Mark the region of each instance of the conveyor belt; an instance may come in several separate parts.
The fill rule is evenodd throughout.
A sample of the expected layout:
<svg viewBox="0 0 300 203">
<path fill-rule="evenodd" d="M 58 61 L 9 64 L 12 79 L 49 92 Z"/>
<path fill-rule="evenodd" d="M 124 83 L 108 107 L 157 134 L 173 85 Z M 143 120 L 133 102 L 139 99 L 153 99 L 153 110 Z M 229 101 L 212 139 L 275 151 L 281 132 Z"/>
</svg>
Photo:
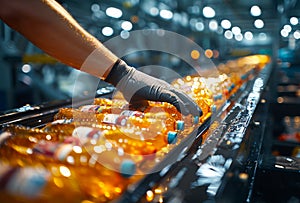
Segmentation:
<svg viewBox="0 0 300 203">
<path fill-rule="evenodd" d="M 59 101 L 54 101 L 43 104 L 42 105 L 34 106 L 27 105 L 19 108 L 10 110 L 2 113 L 2 116 L 0 113 L 0 131 L 3 126 L 10 124 L 15 124 L 22 125 L 30 127 L 38 127 L 49 122 L 53 121 L 53 116 L 58 112 L 59 108 L 77 107 L 85 104 L 91 101 L 84 98 L 79 98 L 75 101 L 71 99 Z M 106 88 L 101 88 L 101 91 L 97 91 L 97 97 L 110 97 L 114 90 L 110 85 Z"/>
<path fill-rule="evenodd" d="M 152 169 L 153 173 L 149 173 L 139 182 L 130 186 L 126 192 L 121 197 L 117 202 L 147 202 L 145 198 L 147 191 L 155 190 L 155 188 L 166 188 L 156 195 L 153 200 L 154 202 L 161 197 L 165 200 L 181 200 L 185 199 L 186 203 L 193 199 L 195 194 L 202 193 L 201 198 L 197 197 L 199 201 L 214 198 L 220 188 L 224 187 L 221 179 L 229 170 L 242 144 L 245 133 L 248 127 L 260 97 L 261 92 L 265 86 L 271 71 L 271 65 L 269 64 L 259 73 L 252 73 L 253 77 L 240 88 L 223 106 L 201 125 L 196 128 L 190 135 L 185 138 L 168 153 L 161 162 Z M 66 101 L 61 103 L 36 107 L 24 112 L 13 112 L 0 117 L 0 125 L 15 124 L 20 124 L 32 127 L 40 126 L 52 120 L 54 114 L 62 107 L 70 107 L 73 101 Z M 204 177 L 201 173 L 201 167 L 208 164 L 221 168 L 221 172 L 216 170 L 219 179 L 215 179 Z M 208 138 L 204 141 L 203 135 L 208 133 Z M 80 101 L 78 106 L 84 103 L 84 101 Z M 99 96 L 106 96 L 106 94 Z"/>
<path fill-rule="evenodd" d="M 200 126 L 184 140 L 173 150 L 169 154 L 160 165 L 165 165 L 163 169 L 147 175 L 143 180 L 136 185 L 130 188 L 121 198 L 120 202 L 149 202 L 145 199 L 147 191 L 151 191 L 154 195 L 157 188 L 161 191 L 153 198 L 153 202 L 157 202 L 161 201 L 166 202 L 195 202 L 197 196 L 197 202 L 202 202 L 208 200 L 215 200 L 215 196 L 222 184 L 221 180 L 228 171 L 240 148 L 245 134 L 260 98 L 261 93 L 265 86 L 269 77 L 271 70 L 271 65 L 269 64 L 256 77 L 244 84 L 236 94 L 232 96 L 224 106 L 204 123 Z M 218 127 L 210 132 L 206 140 L 202 143 L 202 135 L 209 130 L 213 123 L 218 123 Z M 205 169 L 206 165 L 212 166 L 211 171 Z M 204 166 L 203 173 L 201 171 L 201 166 Z M 208 174 L 214 174 L 211 178 Z"/>
</svg>

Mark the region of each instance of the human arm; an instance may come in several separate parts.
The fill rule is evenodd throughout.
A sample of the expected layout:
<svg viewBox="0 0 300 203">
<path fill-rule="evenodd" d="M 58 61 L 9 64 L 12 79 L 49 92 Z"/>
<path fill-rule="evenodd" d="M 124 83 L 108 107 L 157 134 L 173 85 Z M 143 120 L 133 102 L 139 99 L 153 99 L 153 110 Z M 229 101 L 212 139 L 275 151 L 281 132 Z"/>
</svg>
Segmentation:
<svg viewBox="0 0 300 203">
<path fill-rule="evenodd" d="M 92 75 L 102 78 L 105 74 L 113 65 L 117 60 L 119 58 L 109 51 L 104 45 L 82 28 L 64 8 L 60 4 L 53 0 L 0 0 L 0 18 L 11 27 L 22 34 L 31 42 L 51 56 L 65 64 L 80 70 L 85 61 L 85 71 Z M 91 53 L 93 53 L 93 57 L 89 57 L 89 61 L 87 66 L 86 60 Z"/>
<path fill-rule="evenodd" d="M 117 87 L 123 93 L 127 100 L 141 101 L 146 100 L 162 101 L 171 103 L 180 111 L 185 114 L 201 115 L 201 110 L 189 97 L 169 84 L 163 81 L 143 73 L 127 65 L 125 62 L 119 63 L 118 57 L 109 50 L 99 41 L 82 28 L 62 6 L 53 0 L 0 0 L 0 18 L 11 27 L 23 35 L 34 44 L 51 56 L 57 59 L 63 63 L 90 74 L 101 78 Z"/>
</svg>

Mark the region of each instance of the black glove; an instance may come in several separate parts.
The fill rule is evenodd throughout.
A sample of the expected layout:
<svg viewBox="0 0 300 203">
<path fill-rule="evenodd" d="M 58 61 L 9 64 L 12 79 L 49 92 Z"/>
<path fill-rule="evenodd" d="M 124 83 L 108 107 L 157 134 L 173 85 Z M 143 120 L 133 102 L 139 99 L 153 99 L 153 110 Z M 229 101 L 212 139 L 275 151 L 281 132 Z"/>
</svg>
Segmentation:
<svg viewBox="0 0 300 203">
<path fill-rule="evenodd" d="M 201 116 L 202 112 L 198 105 L 188 96 L 168 83 L 162 80 L 153 77 L 135 69 L 135 68 L 129 66 L 123 61 L 119 59 L 115 64 L 106 78 L 105 81 L 115 86 L 118 90 L 122 92 L 126 100 L 131 103 L 141 103 L 147 100 L 156 101 L 167 102 L 173 105 L 184 115 L 192 114 L 194 116 Z"/>
</svg>

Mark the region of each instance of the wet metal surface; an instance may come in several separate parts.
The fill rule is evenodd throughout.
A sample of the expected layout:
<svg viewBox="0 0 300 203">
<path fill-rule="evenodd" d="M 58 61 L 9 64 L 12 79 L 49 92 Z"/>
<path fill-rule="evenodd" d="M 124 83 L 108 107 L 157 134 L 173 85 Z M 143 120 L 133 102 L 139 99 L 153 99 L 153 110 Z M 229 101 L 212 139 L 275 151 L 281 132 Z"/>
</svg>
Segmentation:
<svg viewBox="0 0 300 203">
<path fill-rule="evenodd" d="M 219 123 L 216 129 L 212 130 L 210 134 L 203 144 L 189 150 L 185 157 L 178 163 L 173 164 L 165 174 L 160 177 L 158 181 L 153 183 L 151 187 L 148 185 L 148 191 L 155 195 L 151 202 L 196 202 L 216 202 L 216 194 L 220 193 L 220 188 L 224 179 L 225 174 L 230 175 L 230 168 L 234 160 L 238 161 L 236 156 L 243 142 L 246 131 L 249 127 L 253 115 L 260 98 L 263 89 L 269 76 L 271 67 L 266 67 L 256 78 L 248 82 L 247 86 L 243 88 L 239 95 L 232 101 L 230 110 L 226 109 L 222 109 L 217 116 L 213 115 L 211 119 Z M 244 183 L 248 182 L 249 176 L 247 173 L 239 173 L 237 176 L 240 182 Z M 146 195 L 137 202 L 149 202 Z M 159 194 L 154 191 L 159 188 Z M 253 125 L 259 125 L 258 122 Z"/>
</svg>

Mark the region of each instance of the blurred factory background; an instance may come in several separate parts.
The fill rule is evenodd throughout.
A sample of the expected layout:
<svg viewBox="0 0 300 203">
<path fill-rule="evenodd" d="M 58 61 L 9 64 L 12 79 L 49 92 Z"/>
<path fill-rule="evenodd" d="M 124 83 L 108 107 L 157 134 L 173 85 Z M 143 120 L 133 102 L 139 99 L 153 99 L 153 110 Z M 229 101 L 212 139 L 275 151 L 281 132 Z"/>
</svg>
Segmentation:
<svg viewBox="0 0 300 203">
<path fill-rule="evenodd" d="M 296 0 L 266 0 L 262 1 L 254 0 L 129 0 L 87 0 L 83 1 L 73 0 L 60 0 L 60 2 L 86 30 L 103 42 L 119 35 L 123 40 L 130 39 L 132 31 L 147 29 L 160 29 L 175 32 L 189 38 L 203 48 L 205 55 L 217 64 L 234 58 L 251 54 L 268 54 L 276 61 L 288 67 L 298 62 L 300 43 L 300 28 L 299 24 L 300 2 Z M 0 112 L 29 104 L 33 105 L 51 101 L 71 98 L 73 93 L 73 87 L 78 71 L 64 65 L 49 57 L 19 34 L 0 21 Z M 126 56 L 126 62 L 137 67 L 153 64 L 171 68 L 179 72 L 188 73 L 190 69 L 185 63 L 165 53 L 146 51 Z M 77 94 L 88 94 L 88 84 L 83 84 L 83 90 Z M 108 85 L 103 82 L 100 86 Z M 138 43 L 146 43 L 144 40 Z M 121 47 L 126 49 L 131 47 Z"/>
</svg>

